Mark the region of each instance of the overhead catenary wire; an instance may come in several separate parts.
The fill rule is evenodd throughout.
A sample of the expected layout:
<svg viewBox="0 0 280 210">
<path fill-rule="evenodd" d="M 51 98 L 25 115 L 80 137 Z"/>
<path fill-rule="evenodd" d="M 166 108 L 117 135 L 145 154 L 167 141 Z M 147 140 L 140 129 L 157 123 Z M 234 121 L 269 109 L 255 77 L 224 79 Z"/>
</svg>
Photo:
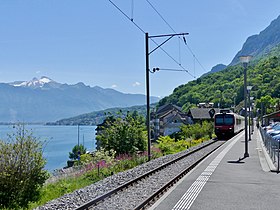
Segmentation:
<svg viewBox="0 0 280 210">
<path fill-rule="evenodd" d="M 169 71 L 180 72 L 184 72 L 188 73 L 188 71 L 186 70 L 177 69 L 165 68 L 153 68 L 153 70 L 149 72 L 154 73 L 157 71 Z"/>
<path fill-rule="evenodd" d="M 139 25 L 135 23 L 135 21 L 124 12 L 111 0 L 108 1 L 118 10 L 129 20 L 143 33 L 145 34 L 145 32 Z"/>
<path fill-rule="evenodd" d="M 179 50 L 178 48 L 179 54 L 179 61 L 181 65 L 181 46 L 180 37 L 177 38 L 179 38 L 178 41 L 178 46 Z"/>
<path fill-rule="evenodd" d="M 189 72 L 186 68 L 182 66 L 180 62 L 179 62 L 173 57 L 165 50 L 152 38 L 150 38 L 153 43 L 159 48 L 172 60 L 178 65 L 179 65 L 181 69 L 182 67 L 182 70 L 188 73 L 188 74 L 194 78 L 195 78 L 195 76 Z M 131 22 L 144 34 L 145 34 L 145 31 L 135 22 L 133 18 L 128 16 L 122 9 L 111 0 L 108 1 L 120 12 Z"/>
<path fill-rule="evenodd" d="M 175 34 L 177 32 L 174 29 L 166 20 L 155 7 L 149 0 L 146 0 L 146 1 L 151 7 L 159 16 L 166 24 Z M 185 44 L 187 48 L 194 58 L 198 63 L 205 72 L 207 70 L 204 67 L 195 55 L 193 51 L 188 44 L 185 37 L 183 35 L 183 40 L 182 40 Z M 181 40 L 180 36 L 179 39 Z"/>
<path fill-rule="evenodd" d="M 131 0 L 131 21 L 135 20 L 134 19 L 134 0 Z"/>
</svg>

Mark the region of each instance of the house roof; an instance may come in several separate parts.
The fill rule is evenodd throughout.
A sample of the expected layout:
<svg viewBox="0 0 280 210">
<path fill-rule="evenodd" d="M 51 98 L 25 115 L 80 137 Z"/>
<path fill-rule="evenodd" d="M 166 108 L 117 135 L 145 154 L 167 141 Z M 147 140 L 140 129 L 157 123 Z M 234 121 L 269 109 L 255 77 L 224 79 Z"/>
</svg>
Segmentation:
<svg viewBox="0 0 280 210">
<path fill-rule="evenodd" d="M 180 112 L 181 112 L 181 108 L 178 106 L 170 104 L 165 104 L 167 105 L 164 105 L 158 108 L 157 113 L 156 111 L 156 116 L 157 114 L 160 118 L 163 114 L 164 115 L 170 111 L 171 110 L 176 110 Z"/>
<path fill-rule="evenodd" d="M 176 112 L 176 114 L 172 116 L 170 116 L 170 117 L 166 123 L 163 125 L 166 125 L 173 121 L 177 116 L 181 122 L 185 124 L 187 123 L 185 116 L 178 112 Z"/>
<path fill-rule="evenodd" d="M 180 116 L 182 118 L 188 117 L 186 116 L 188 115 L 180 111 L 176 110 L 172 109 L 174 110 L 169 110 L 163 113 L 161 113 L 163 114 L 157 117 L 160 118 L 164 118 L 165 117 L 171 113 L 175 112 L 174 116 Z"/>
<path fill-rule="evenodd" d="M 220 109 L 218 108 L 191 108 L 188 113 L 188 116 L 192 117 L 194 120 L 198 119 L 196 120 L 203 119 L 212 119 L 209 113 L 210 110 L 213 109 L 215 110 L 215 113 L 219 113 L 220 111 Z"/>
</svg>

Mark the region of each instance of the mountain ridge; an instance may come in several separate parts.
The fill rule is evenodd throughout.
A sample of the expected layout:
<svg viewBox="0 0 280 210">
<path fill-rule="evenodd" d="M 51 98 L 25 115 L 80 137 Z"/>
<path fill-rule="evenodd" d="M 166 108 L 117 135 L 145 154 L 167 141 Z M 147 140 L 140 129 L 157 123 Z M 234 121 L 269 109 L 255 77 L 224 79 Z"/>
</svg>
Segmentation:
<svg viewBox="0 0 280 210">
<path fill-rule="evenodd" d="M 280 42 L 280 15 L 270 23 L 271 24 L 259 33 L 260 34 L 253 35 L 247 38 L 247 39 L 243 45 L 241 50 L 236 54 L 229 66 L 236 65 L 239 61 L 239 57 L 243 55 L 250 55 L 256 58 L 268 53 L 273 48 L 279 44 Z"/>
<path fill-rule="evenodd" d="M 175 88 L 172 94 L 160 100 L 159 105 L 160 106 L 170 103 L 176 105 L 181 106 L 183 110 L 187 112 L 192 107 L 196 107 L 198 103 L 207 102 L 213 102 L 215 108 L 226 108 L 230 107 L 234 108 L 237 112 L 241 110 L 244 105 L 244 67 L 239 63 L 238 65 L 230 66 L 222 71 L 213 73 L 197 79 Z M 280 75 L 280 44 L 275 47 L 267 54 L 262 56 L 261 58 L 250 63 L 247 73 L 247 84 L 253 87 L 249 95 L 254 98 L 255 107 L 260 110 L 262 109 L 262 103 L 266 103 L 265 110 L 276 111 L 270 107 L 279 106 L 280 102 L 280 81 L 278 75 Z"/>
<path fill-rule="evenodd" d="M 146 96 L 141 94 L 131 94 L 123 93 L 113 89 L 107 88 L 105 89 L 98 86 L 91 87 L 81 82 L 73 85 L 63 84 L 57 82 L 45 76 L 39 79 L 35 78 L 29 81 L 24 81 L 5 83 L 0 83 L 0 122 L 16 122 L 20 121 L 29 122 L 41 122 L 43 123 L 53 121 L 94 111 L 102 110 L 115 107 L 126 107 L 145 104 L 146 100 Z M 156 102 L 160 99 L 156 97 L 151 97 L 151 102 Z"/>
<path fill-rule="evenodd" d="M 280 14 L 276 19 L 272 20 L 270 24 L 263 30 L 258 34 L 253 35 L 248 37 L 244 43 L 242 47 L 236 54 L 228 65 L 224 65 L 226 66 L 224 67 L 233 66 L 239 63 L 239 57 L 243 55 L 252 55 L 254 60 L 258 59 L 263 55 L 267 54 L 275 47 L 279 44 L 280 44 Z M 210 71 L 202 75 L 203 76 L 220 71 L 224 70 L 226 68 L 219 68 L 219 64 L 215 65 Z M 217 68 L 218 65 L 218 70 Z"/>
</svg>

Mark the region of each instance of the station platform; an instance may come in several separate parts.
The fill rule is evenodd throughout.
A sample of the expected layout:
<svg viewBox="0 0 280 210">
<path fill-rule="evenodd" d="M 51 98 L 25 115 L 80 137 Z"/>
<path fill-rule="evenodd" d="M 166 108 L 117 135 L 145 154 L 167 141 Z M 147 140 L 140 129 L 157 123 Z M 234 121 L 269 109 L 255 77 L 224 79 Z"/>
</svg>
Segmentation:
<svg viewBox="0 0 280 210">
<path fill-rule="evenodd" d="M 244 131 L 228 141 L 203 161 L 195 168 L 168 191 L 164 194 L 162 198 L 149 208 L 151 210 L 183 210 L 187 209 L 196 210 L 236 210 L 243 209 L 275 210 L 280 209 L 280 173 L 271 172 L 273 165 L 263 146 L 261 136 L 258 129 L 256 127 L 252 136 L 252 140 L 248 142 L 249 157 L 243 159 L 245 150 L 245 140 Z"/>
</svg>

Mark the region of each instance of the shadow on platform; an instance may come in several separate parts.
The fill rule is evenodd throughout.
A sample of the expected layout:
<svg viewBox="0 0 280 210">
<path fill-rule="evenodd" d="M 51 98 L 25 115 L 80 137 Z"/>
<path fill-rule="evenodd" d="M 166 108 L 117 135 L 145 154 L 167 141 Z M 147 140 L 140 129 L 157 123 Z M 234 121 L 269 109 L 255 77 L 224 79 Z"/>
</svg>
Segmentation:
<svg viewBox="0 0 280 210">
<path fill-rule="evenodd" d="M 230 160 L 226 162 L 228 163 L 241 164 L 245 163 L 245 162 L 241 160 L 243 160 L 247 157 L 241 157 L 243 158 L 239 158 L 238 160 Z"/>
</svg>

